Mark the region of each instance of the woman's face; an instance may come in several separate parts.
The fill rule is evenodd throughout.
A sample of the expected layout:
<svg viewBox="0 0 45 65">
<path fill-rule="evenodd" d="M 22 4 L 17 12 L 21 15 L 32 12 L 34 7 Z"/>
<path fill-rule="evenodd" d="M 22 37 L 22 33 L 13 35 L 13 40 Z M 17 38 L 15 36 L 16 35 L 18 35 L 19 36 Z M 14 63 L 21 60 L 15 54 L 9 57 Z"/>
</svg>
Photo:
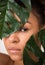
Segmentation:
<svg viewBox="0 0 45 65">
<path fill-rule="evenodd" d="M 23 51 L 27 42 L 31 36 L 36 34 L 39 30 L 38 19 L 35 17 L 37 16 L 35 16 L 31 13 L 29 17 L 27 22 L 22 29 L 17 32 L 12 34 L 9 36 L 4 38 L 4 43 L 8 53 L 12 60 L 16 61 L 17 60 L 21 60 L 23 57 Z"/>
</svg>

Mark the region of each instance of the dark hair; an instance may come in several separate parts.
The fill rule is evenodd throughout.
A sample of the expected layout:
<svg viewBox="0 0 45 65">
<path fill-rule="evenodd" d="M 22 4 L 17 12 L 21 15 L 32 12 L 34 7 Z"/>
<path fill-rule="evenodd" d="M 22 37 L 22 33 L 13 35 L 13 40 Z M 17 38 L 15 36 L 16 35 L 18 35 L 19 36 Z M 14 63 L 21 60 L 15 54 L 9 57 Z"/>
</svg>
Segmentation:
<svg viewBox="0 0 45 65">
<path fill-rule="evenodd" d="M 40 22 L 41 25 L 45 25 L 45 0 L 31 0 L 32 8 L 33 12 L 35 13 L 39 16 Z"/>
<path fill-rule="evenodd" d="M 41 26 L 45 25 L 45 0 L 31 0 L 32 10 L 34 13 L 38 18 L 40 22 L 38 22 L 42 25 Z M 18 3 L 21 7 L 26 8 L 25 4 L 20 0 L 13 0 Z"/>
</svg>

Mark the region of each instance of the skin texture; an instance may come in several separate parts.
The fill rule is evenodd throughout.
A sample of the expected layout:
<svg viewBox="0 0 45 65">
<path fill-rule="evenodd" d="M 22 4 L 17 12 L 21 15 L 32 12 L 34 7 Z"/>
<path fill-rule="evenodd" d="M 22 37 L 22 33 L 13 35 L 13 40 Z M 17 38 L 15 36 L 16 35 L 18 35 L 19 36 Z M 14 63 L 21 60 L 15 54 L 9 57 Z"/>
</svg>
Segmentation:
<svg viewBox="0 0 45 65">
<path fill-rule="evenodd" d="M 14 65 L 23 65 L 23 51 L 27 42 L 32 35 L 36 36 L 34 35 L 38 34 L 36 33 L 39 32 L 39 25 L 38 18 L 31 12 L 30 16 L 29 17 L 27 22 L 22 29 L 15 33 L 14 33 L 7 37 L 3 38 L 5 46 L 10 57 L 14 62 Z M 20 50 L 18 51 L 20 52 L 15 52 L 15 51 L 14 49 L 14 53 L 10 52 L 9 48 L 10 50 L 11 48 L 16 49 Z M 11 49 L 11 51 L 12 51 L 12 50 Z"/>
</svg>

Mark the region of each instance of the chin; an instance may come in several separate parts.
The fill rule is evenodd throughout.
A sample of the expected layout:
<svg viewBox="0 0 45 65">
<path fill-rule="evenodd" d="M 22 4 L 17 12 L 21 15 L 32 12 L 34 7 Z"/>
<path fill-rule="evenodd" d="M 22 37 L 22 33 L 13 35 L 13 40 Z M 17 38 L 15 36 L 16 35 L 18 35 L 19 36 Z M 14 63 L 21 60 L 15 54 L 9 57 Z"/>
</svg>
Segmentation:
<svg viewBox="0 0 45 65">
<path fill-rule="evenodd" d="M 21 56 L 13 55 L 9 57 L 14 61 L 18 61 L 23 59 L 22 58 Z"/>
</svg>

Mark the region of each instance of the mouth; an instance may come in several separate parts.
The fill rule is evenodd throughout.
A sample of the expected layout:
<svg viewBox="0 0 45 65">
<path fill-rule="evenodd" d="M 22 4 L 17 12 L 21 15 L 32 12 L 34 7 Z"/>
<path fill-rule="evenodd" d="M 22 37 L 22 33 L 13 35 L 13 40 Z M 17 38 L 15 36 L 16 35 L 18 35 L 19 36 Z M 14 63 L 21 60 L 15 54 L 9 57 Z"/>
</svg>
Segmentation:
<svg viewBox="0 0 45 65">
<path fill-rule="evenodd" d="M 21 49 L 17 48 L 10 48 L 8 49 L 9 53 L 13 54 L 17 54 L 16 55 L 21 53 Z"/>
</svg>

